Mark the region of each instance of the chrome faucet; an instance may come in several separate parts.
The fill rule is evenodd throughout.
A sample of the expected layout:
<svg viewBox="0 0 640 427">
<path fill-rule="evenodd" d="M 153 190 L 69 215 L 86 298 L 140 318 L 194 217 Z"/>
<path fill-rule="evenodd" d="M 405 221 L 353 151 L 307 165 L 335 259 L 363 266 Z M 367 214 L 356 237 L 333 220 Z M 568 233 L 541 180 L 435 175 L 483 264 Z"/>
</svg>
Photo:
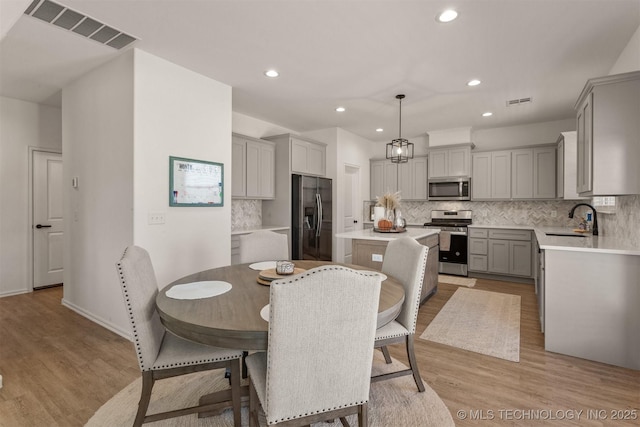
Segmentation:
<svg viewBox="0 0 640 427">
<path fill-rule="evenodd" d="M 589 207 L 592 211 L 593 213 L 593 220 L 592 235 L 596 236 L 598 235 L 597 214 L 596 209 L 592 206 L 590 204 L 584 203 L 578 203 L 571 209 L 568 215 L 569 218 L 573 218 L 575 209 L 580 206 L 585 206 Z"/>
</svg>

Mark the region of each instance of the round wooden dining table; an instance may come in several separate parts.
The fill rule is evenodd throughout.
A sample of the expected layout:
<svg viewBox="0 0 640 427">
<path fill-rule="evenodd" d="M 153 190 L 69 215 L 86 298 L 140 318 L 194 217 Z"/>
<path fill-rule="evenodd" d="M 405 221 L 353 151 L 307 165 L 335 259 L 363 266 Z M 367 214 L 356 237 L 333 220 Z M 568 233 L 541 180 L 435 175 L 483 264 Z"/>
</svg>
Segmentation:
<svg viewBox="0 0 640 427">
<path fill-rule="evenodd" d="M 173 282 L 161 290 L 156 297 L 156 306 L 162 322 L 168 330 L 179 336 L 194 341 L 219 347 L 247 350 L 267 350 L 268 323 L 259 313 L 269 302 L 269 286 L 258 283 L 257 279 L 260 272 L 250 268 L 248 264 L 238 264 L 203 271 L 186 276 Z M 402 284 L 389 275 L 382 283 L 378 311 L 378 328 L 397 318 L 400 313 L 405 296 Z M 177 299 L 166 296 L 167 291 L 177 285 L 202 281 L 223 281 L 231 284 L 231 289 L 225 293 L 212 297 L 197 299 Z M 356 270 L 371 270 L 361 266 L 320 261 L 295 260 L 295 267 L 306 270 L 328 264 L 346 266 Z"/>
</svg>

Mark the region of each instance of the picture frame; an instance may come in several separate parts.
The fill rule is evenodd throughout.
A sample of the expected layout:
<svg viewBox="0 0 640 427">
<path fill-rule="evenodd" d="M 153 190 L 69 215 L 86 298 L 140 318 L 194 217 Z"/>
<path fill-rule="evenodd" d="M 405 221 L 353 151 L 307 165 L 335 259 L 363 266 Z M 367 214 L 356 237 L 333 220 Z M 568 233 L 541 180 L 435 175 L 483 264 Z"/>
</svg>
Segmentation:
<svg viewBox="0 0 640 427">
<path fill-rule="evenodd" d="M 178 207 L 220 207 L 224 206 L 224 164 L 221 163 L 170 156 L 169 159 L 169 206 Z"/>
</svg>

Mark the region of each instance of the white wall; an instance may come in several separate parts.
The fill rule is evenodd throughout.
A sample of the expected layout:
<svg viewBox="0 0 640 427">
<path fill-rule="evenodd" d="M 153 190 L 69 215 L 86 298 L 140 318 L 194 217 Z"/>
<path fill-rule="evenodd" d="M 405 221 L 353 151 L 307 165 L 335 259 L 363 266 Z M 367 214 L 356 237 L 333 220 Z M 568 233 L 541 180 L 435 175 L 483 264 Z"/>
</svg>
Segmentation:
<svg viewBox="0 0 640 427">
<path fill-rule="evenodd" d="M 150 249 L 160 288 L 186 274 L 201 270 L 230 264 L 231 196 L 231 87 L 141 51 L 136 51 L 135 72 L 134 221 L 134 242 Z M 224 164 L 224 207 L 168 207 L 169 156 L 174 156 L 215 162 Z M 148 212 L 167 212 L 165 226 L 148 225 Z"/>
<path fill-rule="evenodd" d="M 561 132 L 576 130 L 575 118 L 561 120 L 500 128 L 484 129 L 472 131 L 472 141 L 475 145 L 475 151 L 486 150 L 511 149 L 525 146 L 555 143 Z"/>
<path fill-rule="evenodd" d="M 63 304 L 123 335 L 128 334 L 129 328 L 115 267 L 125 247 L 133 242 L 133 131 L 134 127 L 133 104 L 133 51 L 129 51 L 114 60 L 88 73 L 62 90 L 62 107 L 64 182 L 69 184 L 74 176 L 79 177 L 79 186 L 75 190 L 68 184 L 64 189 L 66 227 L 64 245 L 64 293 Z"/>
<path fill-rule="evenodd" d="M 130 331 L 115 266 L 126 246 L 136 244 L 149 250 L 160 288 L 189 273 L 230 263 L 230 240 L 231 88 L 144 52 L 134 49 L 77 80 L 63 90 L 63 141 L 66 181 L 72 176 L 80 176 L 79 190 L 67 189 L 65 203 L 67 217 L 77 219 L 71 222 L 65 243 L 65 273 L 64 304 L 126 337 Z M 223 207 L 169 207 L 169 155 L 224 163 L 226 189 Z M 148 225 L 148 212 L 165 212 L 165 225 Z"/>
<path fill-rule="evenodd" d="M 29 191 L 29 147 L 36 147 L 61 151 L 62 145 L 61 118 L 61 109 L 0 96 L 0 184 L 0 257 L 0 297 L 29 291 L 32 285 L 31 280 L 30 249 L 29 240 L 31 236 L 29 225 L 30 214 L 28 197 Z"/>
<path fill-rule="evenodd" d="M 640 25 L 623 50 L 615 63 L 609 72 L 609 75 L 633 71 L 640 70 Z"/>
</svg>

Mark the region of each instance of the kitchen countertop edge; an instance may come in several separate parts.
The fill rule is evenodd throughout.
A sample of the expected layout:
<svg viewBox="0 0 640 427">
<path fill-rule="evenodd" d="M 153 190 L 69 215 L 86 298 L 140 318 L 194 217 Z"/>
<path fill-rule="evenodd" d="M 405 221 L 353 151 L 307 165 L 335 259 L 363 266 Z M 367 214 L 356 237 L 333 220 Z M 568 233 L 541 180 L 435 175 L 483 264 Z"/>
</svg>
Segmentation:
<svg viewBox="0 0 640 427">
<path fill-rule="evenodd" d="M 288 230 L 291 228 L 288 226 L 266 226 L 262 225 L 264 226 L 259 226 L 243 229 L 233 230 L 231 231 L 231 235 L 237 235 L 248 234 L 257 231 L 267 230 L 272 231 Z"/>
<path fill-rule="evenodd" d="M 336 238 L 367 240 L 378 241 L 390 241 L 400 237 L 407 236 L 418 239 L 430 236 L 435 234 L 439 234 L 440 230 L 438 229 L 416 228 L 410 228 L 408 227 L 406 232 L 398 233 L 386 233 L 374 232 L 372 228 L 334 234 Z"/>
</svg>

